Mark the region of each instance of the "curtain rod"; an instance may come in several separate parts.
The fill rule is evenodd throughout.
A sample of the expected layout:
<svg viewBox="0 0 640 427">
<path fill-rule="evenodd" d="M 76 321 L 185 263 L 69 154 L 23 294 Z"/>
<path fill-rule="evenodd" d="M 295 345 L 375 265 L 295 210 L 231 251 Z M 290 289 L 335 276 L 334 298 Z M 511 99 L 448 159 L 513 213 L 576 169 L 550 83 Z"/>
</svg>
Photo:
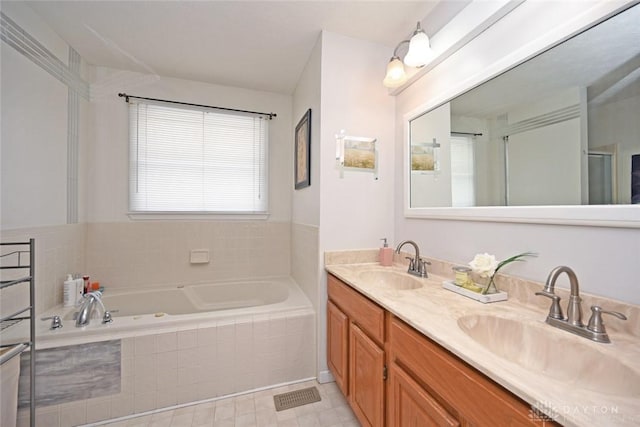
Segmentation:
<svg viewBox="0 0 640 427">
<path fill-rule="evenodd" d="M 484 134 L 480 133 L 476 133 L 462 132 L 451 131 L 451 134 L 463 135 L 476 136 L 481 136 Z"/>
<path fill-rule="evenodd" d="M 162 102 L 190 106 L 201 107 L 229 111 L 239 112 L 259 115 L 268 116 L 271 121 L 273 117 L 277 117 L 277 113 L 267 113 L 245 110 L 222 107 L 212 106 L 197 104 L 175 101 L 159 99 L 152 98 L 142 97 L 131 95 L 124 93 L 118 93 L 118 97 L 124 97 L 126 102 L 128 103 L 130 98 L 152 101 Z"/>
</svg>

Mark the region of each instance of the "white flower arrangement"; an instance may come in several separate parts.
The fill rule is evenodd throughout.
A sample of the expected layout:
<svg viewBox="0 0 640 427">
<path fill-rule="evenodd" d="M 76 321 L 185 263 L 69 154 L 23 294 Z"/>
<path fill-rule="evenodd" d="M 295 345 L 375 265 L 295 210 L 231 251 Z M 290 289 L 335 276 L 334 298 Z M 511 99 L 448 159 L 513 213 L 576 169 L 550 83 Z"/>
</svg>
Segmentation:
<svg viewBox="0 0 640 427">
<path fill-rule="evenodd" d="M 494 255 L 491 255 L 487 253 L 482 254 L 476 254 L 473 260 L 469 264 L 469 265 L 473 272 L 484 278 L 489 278 L 493 276 L 497 270 L 499 264 Z"/>
<path fill-rule="evenodd" d="M 488 279 L 487 285 L 483 287 L 481 293 L 486 294 L 489 292 L 490 288 L 495 287 L 494 278 L 495 274 L 503 267 L 508 264 L 515 261 L 525 261 L 522 258 L 529 256 L 534 257 L 538 255 L 535 253 L 529 252 L 525 252 L 511 257 L 499 262 L 496 260 L 495 256 L 487 253 L 480 254 L 476 254 L 473 260 L 468 263 L 473 272 L 483 278 Z"/>
</svg>

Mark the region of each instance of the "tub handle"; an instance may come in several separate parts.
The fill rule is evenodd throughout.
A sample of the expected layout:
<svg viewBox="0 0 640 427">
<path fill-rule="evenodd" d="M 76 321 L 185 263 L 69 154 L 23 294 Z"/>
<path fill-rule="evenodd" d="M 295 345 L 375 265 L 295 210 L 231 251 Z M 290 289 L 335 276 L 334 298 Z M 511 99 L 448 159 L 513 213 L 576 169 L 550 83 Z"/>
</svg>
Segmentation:
<svg viewBox="0 0 640 427">
<path fill-rule="evenodd" d="M 42 321 L 51 320 L 52 320 L 51 324 L 50 329 L 54 330 L 57 329 L 64 327 L 63 326 L 61 319 L 59 315 L 52 315 L 54 316 L 45 317 L 41 318 Z"/>
<path fill-rule="evenodd" d="M 103 316 L 102 323 L 104 324 L 113 322 L 113 319 L 110 311 L 105 311 Z"/>
</svg>

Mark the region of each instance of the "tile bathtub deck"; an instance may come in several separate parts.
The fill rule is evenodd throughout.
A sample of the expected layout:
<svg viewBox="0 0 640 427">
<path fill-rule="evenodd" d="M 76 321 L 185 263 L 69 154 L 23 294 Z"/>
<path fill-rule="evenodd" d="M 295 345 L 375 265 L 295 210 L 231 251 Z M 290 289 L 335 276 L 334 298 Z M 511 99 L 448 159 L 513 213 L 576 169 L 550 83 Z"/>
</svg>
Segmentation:
<svg viewBox="0 0 640 427">
<path fill-rule="evenodd" d="M 91 424 L 109 427 L 270 427 L 356 427 L 360 426 L 344 397 L 340 392 L 335 383 L 319 384 L 315 380 L 257 392 L 250 394 L 182 407 L 120 421 Z M 276 411 L 273 399 L 274 395 L 316 385 L 320 393 L 322 401 L 278 412 Z"/>
</svg>

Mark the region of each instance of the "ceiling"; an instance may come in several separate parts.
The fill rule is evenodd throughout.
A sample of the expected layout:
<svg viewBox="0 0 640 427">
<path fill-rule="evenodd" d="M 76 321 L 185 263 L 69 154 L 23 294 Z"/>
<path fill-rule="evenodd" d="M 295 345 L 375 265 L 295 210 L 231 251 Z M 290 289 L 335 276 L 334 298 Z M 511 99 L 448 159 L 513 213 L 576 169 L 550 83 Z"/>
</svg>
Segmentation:
<svg viewBox="0 0 640 427">
<path fill-rule="evenodd" d="M 468 4 L 471 0 L 376 1 L 130 1 L 85 0 L 81 1 L 28 1 L 27 4 L 90 64 L 123 70 L 286 94 L 292 94 L 321 31 L 325 30 L 387 46 L 390 56 L 398 42 L 409 37 L 419 20 L 430 37 Z M 385 70 L 381 66 L 381 80 Z"/>
</svg>

